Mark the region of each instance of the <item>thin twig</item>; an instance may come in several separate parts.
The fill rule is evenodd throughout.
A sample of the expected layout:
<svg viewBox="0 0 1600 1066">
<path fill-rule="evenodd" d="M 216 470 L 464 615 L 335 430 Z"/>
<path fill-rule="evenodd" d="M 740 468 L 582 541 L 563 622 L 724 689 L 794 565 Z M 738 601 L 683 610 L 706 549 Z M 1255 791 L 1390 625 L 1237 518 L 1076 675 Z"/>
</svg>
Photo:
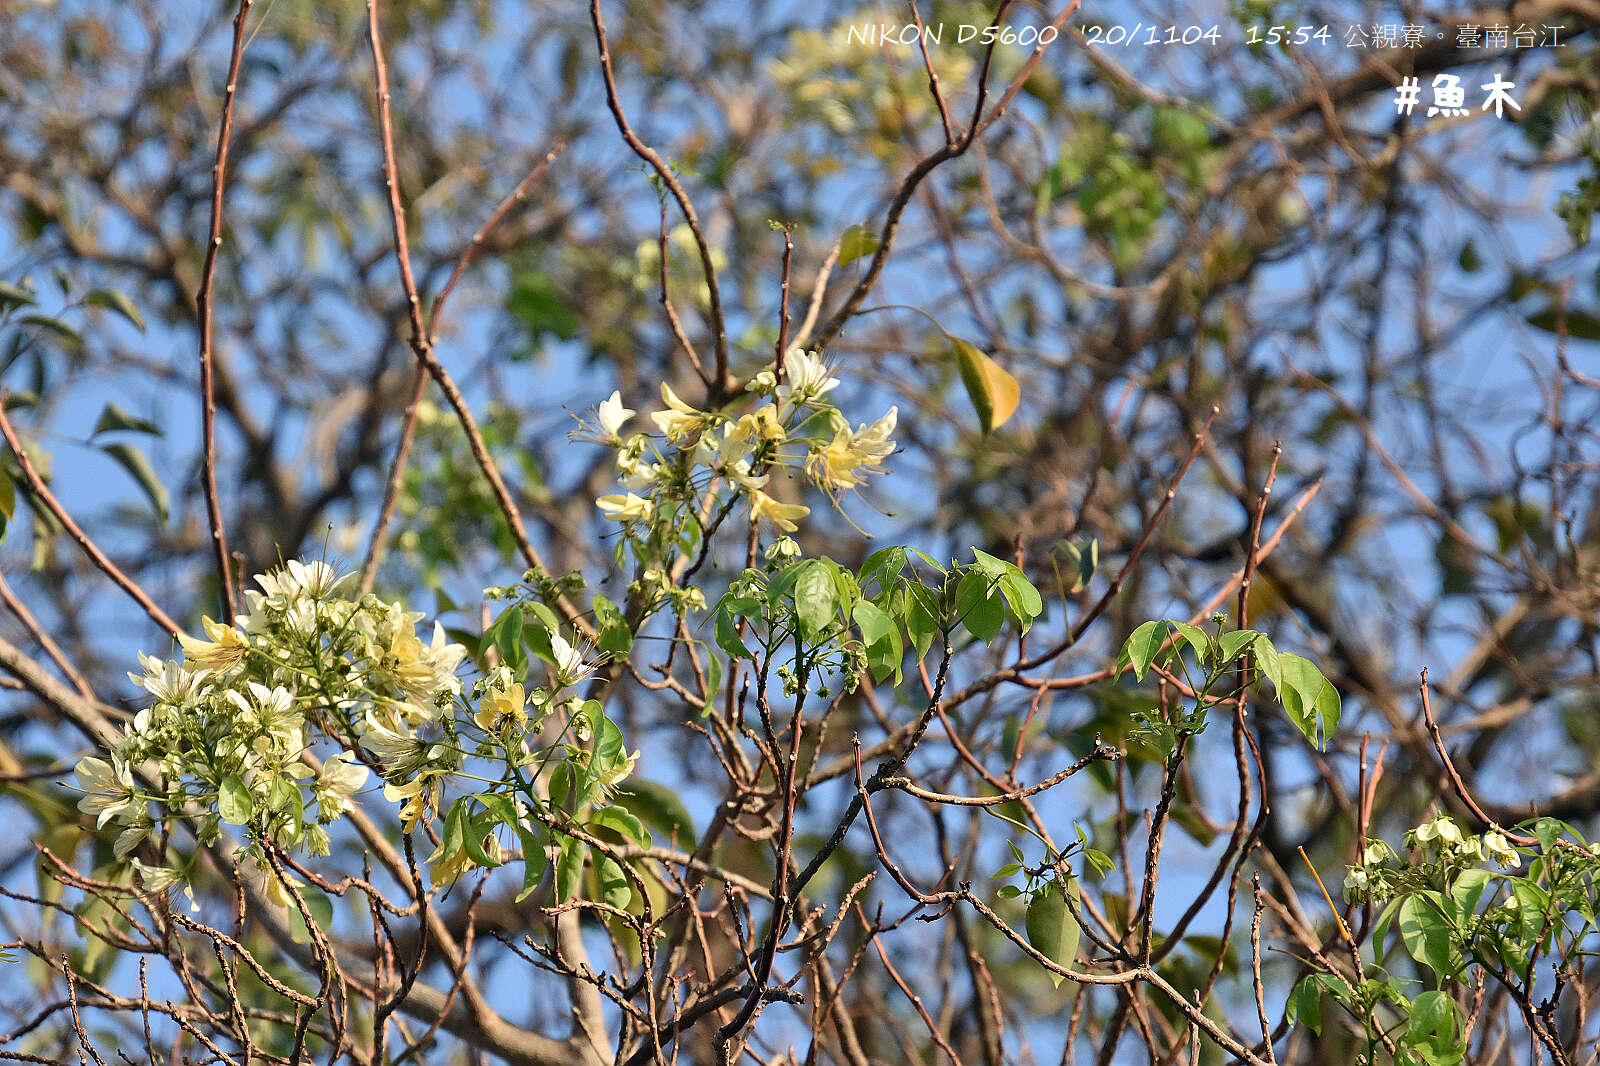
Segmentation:
<svg viewBox="0 0 1600 1066">
<path fill-rule="evenodd" d="M 0 431 L 16 457 L 30 491 L 75 541 L 95 565 L 139 604 L 154 621 L 175 638 L 182 630 L 141 588 L 106 556 L 64 509 L 45 484 L 18 438 L 5 410 L 7 394 L 0 391 Z"/>
<path fill-rule="evenodd" d="M 238 609 L 216 477 L 214 358 L 212 319 L 212 299 L 217 257 L 223 242 L 222 225 L 226 175 L 238 81 L 245 41 L 245 24 L 253 0 L 241 0 L 234 20 L 233 43 L 223 100 L 223 106 L 213 173 L 209 236 L 203 260 L 201 282 L 196 295 L 196 303 L 200 341 L 200 386 L 202 397 L 202 481 L 213 548 L 217 566 L 223 610 L 226 618 L 231 619 Z"/>
</svg>

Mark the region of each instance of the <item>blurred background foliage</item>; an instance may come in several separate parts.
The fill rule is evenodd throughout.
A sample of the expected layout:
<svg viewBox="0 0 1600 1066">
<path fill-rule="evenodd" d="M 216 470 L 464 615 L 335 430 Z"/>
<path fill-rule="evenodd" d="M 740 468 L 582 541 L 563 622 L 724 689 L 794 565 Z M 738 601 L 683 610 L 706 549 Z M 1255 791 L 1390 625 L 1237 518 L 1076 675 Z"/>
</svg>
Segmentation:
<svg viewBox="0 0 1600 1066">
<path fill-rule="evenodd" d="M 827 350 L 862 412 L 900 405 L 896 472 L 846 508 L 870 541 L 816 500 L 806 547 L 848 561 L 885 542 L 1016 556 L 1061 607 L 1097 598 L 1130 550 L 1212 406 L 1221 410 L 1192 474 L 1099 635 L 1067 653 L 1061 672 L 1097 669 L 1138 620 L 1193 613 L 1242 561 L 1249 513 L 1276 441 L 1284 448 L 1266 528 L 1313 482 L 1323 486 L 1252 588 L 1252 622 L 1320 660 L 1345 696 L 1346 727 L 1323 758 L 1271 717 L 1254 721 L 1270 772 L 1265 855 L 1312 899 L 1298 845 L 1325 871 L 1352 859 L 1350 797 L 1363 733 L 1390 744 L 1377 830 L 1415 825 L 1436 784 L 1414 700 L 1419 668 L 1430 665 L 1447 740 L 1499 817 L 1515 822 L 1529 805 L 1588 826 L 1600 811 L 1596 614 L 1600 597 L 1600 260 L 1590 239 L 1600 195 L 1600 75 L 1591 2 L 1536 0 L 1504 9 L 1455 4 L 1085 4 L 994 128 L 915 191 L 880 286 Z M 0 372 L 27 445 L 68 509 L 186 626 L 217 602 L 198 475 L 197 292 L 232 6 L 184 0 L 0 0 Z M 573 417 L 617 387 L 630 408 L 653 410 L 664 379 L 694 404 L 706 399 L 674 342 L 658 300 L 664 239 L 669 289 L 693 339 L 708 348 L 706 287 L 686 229 L 612 126 L 583 6 L 540 1 L 398 0 L 384 5 L 401 181 L 421 290 L 431 300 L 490 209 L 559 141 L 569 148 L 492 237 L 453 303 L 438 340 L 553 570 L 615 578 L 592 499 L 610 486 L 609 452 L 568 441 Z M 383 198 L 363 6 L 353 0 L 256 0 L 243 67 L 216 308 L 220 483 L 245 573 L 306 553 L 359 566 L 415 375 Z M 769 219 L 794 227 L 793 305 L 801 315 L 835 246 L 855 225 L 874 235 L 902 178 L 944 138 L 919 51 L 849 42 L 847 26 L 906 21 L 897 5 L 685 2 L 608 4 L 612 53 L 629 116 L 690 189 L 715 251 L 735 376 L 746 378 L 772 359 L 782 244 Z M 378 589 L 443 609 L 456 630 L 481 628 L 480 588 L 521 574 L 509 534 L 441 397 L 428 394 Z M 4 489 L 0 570 L 109 703 L 132 701 L 131 651 L 166 646 L 136 607 L 117 598 L 20 487 Z M 1021 774 L 1034 780 L 1126 732 L 1131 689 L 1089 687 L 1045 701 Z M 623 686 L 616 715 L 647 754 L 639 770 L 695 803 L 717 772 L 653 692 Z M 3 882 L 33 889 L 31 835 L 59 853 L 108 848 L 48 780 L 0 785 L 30 831 L 6 836 Z M 83 742 L 28 697 L 9 695 L 0 714 L 0 768 L 14 776 L 69 763 Z M 970 339 L 1022 384 L 1019 413 L 993 434 L 981 434 L 942 331 Z M 954 42 L 955 26 L 988 22 L 984 4 L 929 3 L 923 20 L 947 28 L 931 59 L 958 125 L 970 113 L 982 50 Z M 1115 793 L 1153 770 L 1138 748 L 1051 808 L 1107 847 L 1123 834 Z M 961 708 L 957 721 L 974 753 L 1010 751 L 1030 697 L 1001 687 Z M 1173 854 L 1197 863 L 1232 819 L 1233 792 L 1185 777 L 1174 813 L 1193 841 Z M 1064 999 L 988 944 L 1018 1033 L 1057 1032 Z M 1474 113 L 1456 121 L 1395 114 L 1395 82 L 1458 73 Z M 1086 47 L 1089 27 L 1217 27 L 1218 44 Z M 1555 26 L 1561 47 L 1457 49 L 1459 25 Z M 1439 31 L 1411 50 L 1347 47 L 1348 26 L 1411 22 Z M 851 986 L 862 1029 L 893 1059 L 894 1029 L 878 977 Z M 1330 45 L 1247 47 L 1249 26 L 1329 26 Z M 1180 989 L 1219 954 L 1213 919 L 1168 964 Z M 1502 121 L 1478 112 L 1476 86 L 1497 72 L 1514 81 L 1521 110 Z M 845 250 L 821 300 L 824 321 L 868 264 Z M 908 817 L 897 831 L 930 841 L 920 873 L 936 875 L 945 827 Z M 918 765 L 925 780 L 962 792 L 960 763 L 947 751 Z M 769 855 L 735 839 L 718 861 L 759 878 Z M 513 930 L 528 918 L 508 897 L 486 901 L 479 921 Z M 1000 47 L 989 84 L 1006 85 L 1029 53 Z M 983 1009 L 957 980 L 933 1010 Z M 846 850 L 833 877 L 848 885 L 868 860 Z M 875 736 L 874 709 L 857 701 L 850 723 Z M 1119 1009 L 1110 995 L 1092 999 L 1092 1026 Z"/>
</svg>

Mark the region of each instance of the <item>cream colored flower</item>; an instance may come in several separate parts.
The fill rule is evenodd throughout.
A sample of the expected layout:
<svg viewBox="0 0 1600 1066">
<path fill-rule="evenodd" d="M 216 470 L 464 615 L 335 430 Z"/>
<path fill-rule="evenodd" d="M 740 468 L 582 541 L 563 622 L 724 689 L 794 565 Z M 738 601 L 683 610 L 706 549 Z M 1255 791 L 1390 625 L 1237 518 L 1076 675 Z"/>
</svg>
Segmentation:
<svg viewBox="0 0 1600 1066">
<path fill-rule="evenodd" d="M 526 700 L 524 686 L 520 683 L 512 683 L 504 687 L 491 687 L 485 691 L 474 717 L 475 722 L 486 732 L 496 733 L 505 725 L 521 726 L 526 720 Z"/>
<path fill-rule="evenodd" d="M 271 903 L 284 908 L 298 908 L 292 895 L 286 887 L 285 881 L 297 891 L 304 886 L 304 882 L 286 873 L 281 875 L 269 868 L 265 874 L 263 887 L 265 896 Z"/>
<path fill-rule="evenodd" d="M 631 495 L 636 492 L 644 492 L 668 480 L 672 472 L 670 467 L 665 464 L 637 461 L 620 473 L 619 482 Z M 647 507 L 643 517 L 649 518 L 649 511 Z M 617 499 L 622 497 L 609 496 L 605 499 Z"/>
<path fill-rule="evenodd" d="M 777 501 L 763 491 L 754 489 L 750 494 L 752 516 L 757 519 L 771 520 L 781 531 L 790 532 L 797 530 L 797 520 L 809 514 L 809 507 L 799 504 L 784 504 Z"/>
<path fill-rule="evenodd" d="M 633 772 L 641 753 L 636 750 L 619 765 L 601 775 L 600 780 L 602 785 L 606 787 L 614 787 L 630 776 Z"/>
<path fill-rule="evenodd" d="M 337 753 L 325 762 L 318 777 L 318 788 L 346 799 L 364 787 L 370 774 L 369 769 L 357 762 L 354 755 L 346 750 Z"/>
<path fill-rule="evenodd" d="M 149 866 L 135 858 L 131 863 L 143 888 L 152 892 L 161 893 L 182 881 L 179 870 L 163 866 Z"/>
<path fill-rule="evenodd" d="M 1490 830 L 1482 836 L 1482 846 L 1488 857 L 1504 869 L 1510 869 L 1519 866 L 1521 862 L 1521 855 L 1514 849 L 1505 835 L 1497 830 Z"/>
<path fill-rule="evenodd" d="M 869 473 L 876 472 L 883 460 L 893 453 L 895 445 L 890 436 L 897 421 L 897 408 L 891 408 L 883 417 L 870 425 L 861 425 L 853 433 L 846 423 L 838 427 L 831 442 L 810 454 L 807 461 L 808 474 L 825 490 L 831 492 L 858 487 Z"/>
<path fill-rule="evenodd" d="M 664 435 L 670 439 L 676 441 L 699 428 L 704 420 L 703 413 L 689 406 L 676 395 L 667 383 L 663 382 L 660 389 L 663 402 L 667 405 L 667 410 L 654 413 L 650 416 Z"/>
<path fill-rule="evenodd" d="M 404 719 L 387 710 L 381 712 L 375 710 L 367 712 L 360 739 L 363 746 L 383 763 L 392 766 L 421 758 L 427 743 L 420 739 Z"/>
<path fill-rule="evenodd" d="M 649 519 L 654 509 L 650 500 L 630 492 L 625 495 L 611 494 L 599 497 L 596 501 L 597 507 L 610 519 L 626 523 Z"/>
<path fill-rule="evenodd" d="M 384 797 L 391 802 L 406 800 L 399 813 L 403 831 L 408 833 L 432 811 L 437 809 L 437 802 L 441 787 L 434 774 L 418 777 L 404 784 L 387 783 L 384 788 Z"/>
<path fill-rule="evenodd" d="M 381 653 L 381 664 L 408 699 L 426 716 L 430 716 L 425 709 L 443 696 L 459 694 L 461 682 L 453 676 L 466 653 L 464 646 L 449 642 L 441 624 L 436 622 L 431 645 L 424 646 L 415 633 L 412 618 L 394 605 L 389 621 L 392 627 L 387 646 Z"/>
<path fill-rule="evenodd" d="M 766 404 L 755 411 L 744 415 L 725 429 L 724 435 L 727 440 L 736 444 L 747 442 L 752 446 L 763 441 L 783 440 L 787 434 L 774 404 Z"/>
<path fill-rule="evenodd" d="M 216 622 L 208 617 L 202 616 L 202 624 L 208 640 L 202 641 L 180 633 L 178 639 L 188 662 L 199 668 L 208 669 L 216 673 L 224 673 L 238 665 L 245 658 L 250 646 L 240 631 L 234 627 Z"/>
<path fill-rule="evenodd" d="M 114 856 L 120 860 L 125 860 L 148 836 L 152 825 L 149 819 L 145 817 L 137 820 L 121 832 L 114 843 L 113 850 Z"/>
<path fill-rule="evenodd" d="M 1450 844 L 1461 844 L 1463 837 L 1460 827 L 1451 818 L 1442 815 L 1418 827 L 1415 831 L 1416 840 L 1423 845 L 1438 841 L 1441 845 Z"/>
</svg>

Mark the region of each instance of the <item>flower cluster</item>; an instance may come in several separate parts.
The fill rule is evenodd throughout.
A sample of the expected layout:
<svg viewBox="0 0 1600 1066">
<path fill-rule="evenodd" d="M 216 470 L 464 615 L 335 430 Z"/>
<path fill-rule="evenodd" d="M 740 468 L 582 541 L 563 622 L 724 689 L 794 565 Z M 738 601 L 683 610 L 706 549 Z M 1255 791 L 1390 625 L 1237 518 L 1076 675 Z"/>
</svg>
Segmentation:
<svg viewBox="0 0 1600 1066">
<path fill-rule="evenodd" d="M 422 616 L 370 595 L 356 602 L 340 592 L 347 581 L 324 562 L 295 562 L 257 579 L 261 589 L 246 591 L 248 611 L 231 625 L 203 619 L 204 639 L 182 635 L 182 661 L 141 656 L 142 672 L 128 676 L 151 696 L 105 758 L 86 757 L 77 766 L 81 810 L 121 827 L 114 853 L 124 859 L 155 836 L 157 821 L 173 817 L 193 819 L 200 844 L 215 843 L 223 822 L 246 828 L 250 853 L 261 862 L 260 843 L 323 854 L 330 848 L 327 827 L 349 809 L 351 796 L 367 785 L 370 765 L 382 771 L 394 798 L 410 797 L 460 763 L 453 744 L 425 742 L 419 732 L 440 721 L 462 694 L 456 674 L 466 652 L 436 624 L 429 644 L 415 633 Z M 144 885 L 158 889 L 181 879 L 173 869 L 137 864 Z M 314 757 L 319 745 L 331 752 L 318 766 Z"/>
<path fill-rule="evenodd" d="M 815 485 L 837 504 L 840 493 L 861 488 L 894 451 L 895 407 L 874 422 L 853 427 L 827 397 L 840 383 L 820 357 L 796 348 L 786 355 L 782 383 L 771 369 L 754 376 L 746 390 L 762 403 L 742 414 L 697 410 L 664 383 L 660 386 L 664 408 L 649 415 L 659 435 L 620 433 L 636 412 L 623 406 L 619 392 L 599 405 L 591 438 L 614 448 L 620 492 L 600 496 L 595 503 L 606 517 L 621 523 L 642 564 L 659 567 L 665 553 L 651 548 L 681 543 L 686 526 L 695 539 L 704 534 L 704 515 L 722 515 L 740 498 L 746 501 L 752 519 L 790 533 L 811 509 L 793 500 L 804 481 Z"/>
<path fill-rule="evenodd" d="M 114 854 L 132 864 L 142 886 L 156 892 L 188 881 L 187 863 L 168 859 L 148 865 L 134 853 L 163 838 L 156 826 L 171 819 L 191 823 L 200 846 L 217 843 L 223 822 L 243 829 L 245 857 L 268 870 L 267 847 L 329 853 L 329 828 L 376 773 L 406 832 L 443 811 L 446 784 L 470 779 L 486 785 L 472 799 L 507 815 L 506 825 L 522 835 L 533 831 L 531 816 L 546 805 L 532 783 L 543 769 L 567 768 L 567 781 L 582 777 L 593 801 L 602 800 L 633 771 L 639 753 L 629 755 L 600 705 L 570 692 L 594 674 L 600 662 L 592 643 L 566 640 L 553 613 L 525 628 L 520 621 L 495 637 L 503 660 L 465 692 L 458 674 L 467 653 L 435 623 L 429 641 L 417 634 L 422 615 L 369 594 L 357 600 L 344 593 L 347 581 L 324 562 L 295 562 L 257 579 L 261 590 L 246 592 L 248 611 L 231 626 L 205 618 L 203 639 L 182 635 L 180 660 L 141 656 L 143 672 L 129 676 L 152 697 L 105 756 L 84 758 L 76 768 L 81 810 L 120 829 Z M 499 863 L 502 852 L 490 833 L 465 845 L 460 820 L 431 857 L 435 882 L 453 880 L 471 866 Z M 548 684 L 529 687 L 523 648 L 531 647 L 547 666 Z M 285 879 L 268 876 L 268 898 L 287 903 Z M 552 742 L 539 744 L 548 724 Z"/>
<path fill-rule="evenodd" d="M 1404 842 L 1410 857 L 1401 857 L 1387 843 L 1380 840 L 1367 840 L 1360 864 L 1348 867 L 1344 885 L 1345 898 L 1350 901 L 1384 903 L 1405 891 L 1437 887 L 1464 869 L 1476 867 L 1485 862 L 1493 862 L 1502 870 L 1515 869 L 1522 863 L 1522 855 L 1499 828 L 1492 828 L 1480 835 L 1467 834 L 1452 817 L 1439 815 L 1405 833 Z"/>
</svg>

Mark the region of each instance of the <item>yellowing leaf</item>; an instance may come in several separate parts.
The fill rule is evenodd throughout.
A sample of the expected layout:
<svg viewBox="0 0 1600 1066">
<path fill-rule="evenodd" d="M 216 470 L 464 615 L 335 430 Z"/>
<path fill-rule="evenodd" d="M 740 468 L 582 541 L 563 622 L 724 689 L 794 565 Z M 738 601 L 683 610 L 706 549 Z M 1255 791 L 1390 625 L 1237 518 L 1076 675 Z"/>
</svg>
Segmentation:
<svg viewBox="0 0 1600 1066">
<path fill-rule="evenodd" d="M 955 352 L 958 370 L 979 418 L 983 432 L 987 434 L 1004 424 L 1014 413 L 1020 401 L 1020 386 L 1016 379 L 970 342 L 949 336 Z"/>
<path fill-rule="evenodd" d="M 876 252 L 880 242 L 878 236 L 863 225 L 855 225 L 846 230 L 841 238 L 838 265 L 844 266 L 858 259 Z"/>
</svg>

